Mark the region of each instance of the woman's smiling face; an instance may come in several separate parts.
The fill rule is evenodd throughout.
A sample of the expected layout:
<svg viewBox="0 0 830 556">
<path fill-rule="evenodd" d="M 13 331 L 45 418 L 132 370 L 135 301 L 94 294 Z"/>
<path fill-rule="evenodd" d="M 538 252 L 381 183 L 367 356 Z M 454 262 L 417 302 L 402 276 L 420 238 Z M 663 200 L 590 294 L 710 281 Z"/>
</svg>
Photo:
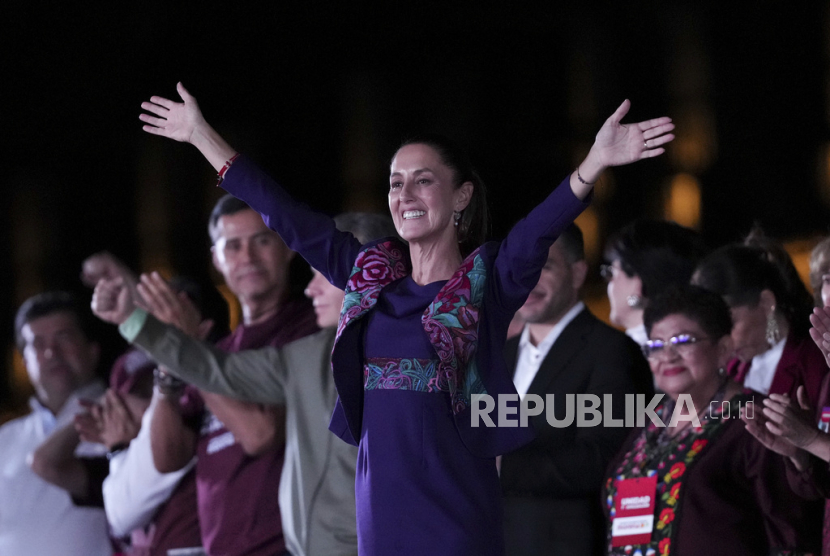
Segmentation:
<svg viewBox="0 0 830 556">
<path fill-rule="evenodd" d="M 441 161 L 440 154 L 428 145 L 416 143 L 403 146 L 396 154 L 391 165 L 389 200 L 389 207 L 397 231 L 402 238 L 411 243 L 426 243 L 444 241 L 457 241 L 453 213 L 464 209 L 469 199 L 468 187 L 455 187 L 454 171 Z"/>
<path fill-rule="evenodd" d="M 718 370 L 726 361 L 730 346 L 725 347 L 719 339 L 710 338 L 697 322 L 683 314 L 676 313 L 667 316 L 653 325 L 649 336 L 649 340 L 659 340 L 666 344 L 659 352 L 649 357 L 649 363 L 655 378 L 655 385 L 675 400 L 679 394 L 686 393 L 693 394 L 697 391 L 706 389 L 719 380 Z M 668 343 L 671 338 L 687 335 L 697 340 L 679 349 Z"/>
</svg>

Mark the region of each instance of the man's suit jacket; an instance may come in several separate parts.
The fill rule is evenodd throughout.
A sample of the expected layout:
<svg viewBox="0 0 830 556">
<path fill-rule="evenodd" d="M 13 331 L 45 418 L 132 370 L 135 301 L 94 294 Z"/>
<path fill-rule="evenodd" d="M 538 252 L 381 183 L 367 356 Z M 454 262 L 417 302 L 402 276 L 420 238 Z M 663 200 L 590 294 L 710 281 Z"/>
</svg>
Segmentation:
<svg viewBox="0 0 830 556">
<path fill-rule="evenodd" d="M 567 325 L 550 349 L 528 391 L 545 399 L 545 412 L 531 418 L 537 433 L 536 439 L 528 445 L 502 457 L 501 479 L 505 500 L 505 529 L 508 556 L 528 555 L 589 555 L 602 553 L 606 531 L 600 503 L 600 492 L 607 466 L 631 430 L 623 427 L 605 427 L 605 421 L 596 427 L 576 427 L 576 422 L 565 428 L 555 428 L 548 424 L 545 414 L 550 410 L 546 394 L 554 394 L 554 413 L 560 421 L 566 414 L 566 394 L 595 394 L 602 400 L 601 411 L 605 405 L 604 394 L 613 395 L 613 417 L 624 418 L 625 394 L 644 393 L 648 401 L 653 393 L 653 382 L 649 367 L 638 346 L 623 333 L 604 324 L 585 309 Z M 519 336 L 508 341 L 504 352 L 507 362 L 515 372 L 518 355 Z"/>
</svg>

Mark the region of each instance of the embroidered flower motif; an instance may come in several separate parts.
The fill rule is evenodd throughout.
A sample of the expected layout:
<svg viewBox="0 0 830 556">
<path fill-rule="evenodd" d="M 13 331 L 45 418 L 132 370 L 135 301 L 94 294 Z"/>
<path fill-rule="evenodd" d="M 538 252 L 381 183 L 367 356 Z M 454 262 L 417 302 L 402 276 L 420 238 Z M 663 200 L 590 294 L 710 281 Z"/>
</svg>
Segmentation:
<svg viewBox="0 0 830 556">
<path fill-rule="evenodd" d="M 660 556 L 666 556 L 669 554 L 670 544 L 670 538 L 666 538 L 659 541 L 658 548 Z"/>
<path fill-rule="evenodd" d="M 348 324 L 352 321 L 361 317 L 374 306 L 382 288 L 390 282 L 407 275 L 409 271 L 405 255 L 397 242 L 387 241 L 368 248 L 360 252 L 357 257 L 345 290 L 345 296 L 338 324 L 336 336 L 338 340 Z"/>
<path fill-rule="evenodd" d="M 393 280 L 395 261 L 390 261 L 390 250 L 383 248 L 386 244 L 379 244 L 376 249 L 368 249 L 360 252 L 356 258 L 354 266 L 358 271 L 351 276 L 350 281 L 353 284 L 352 289 L 359 291 L 365 290 L 368 287 L 379 283 L 386 284 Z"/>
<path fill-rule="evenodd" d="M 659 520 L 656 526 L 657 530 L 661 530 L 674 520 L 675 514 L 673 508 L 664 508 L 661 513 Z"/>
<path fill-rule="evenodd" d="M 666 504 L 670 506 L 674 506 L 677 502 L 679 495 L 680 488 L 682 483 L 675 483 L 670 490 L 666 499 Z"/>
<path fill-rule="evenodd" d="M 698 439 L 693 442 L 691 449 L 687 454 L 687 458 L 692 458 L 696 456 L 708 443 L 708 439 Z"/>
<path fill-rule="evenodd" d="M 422 317 L 422 323 L 440 359 L 438 378 L 439 384 L 447 384 L 451 395 L 451 402 L 454 414 L 458 414 L 468 407 L 472 393 L 486 393 L 474 364 L 475 353 L 477 349 L 479 308 L 483 296 L 484 274 L 484 265 L 477 249 L 464 261 L 462 265 L 443 287 L 436 298 L 425 311 Z"/>
<path fill-rule="evenodd" d="M 380 389 L 389 390 L 410 390 L 426 392 L 432 392 L 440 390 L 447 391 L 447 388 L 441 388 L 436 379 L 438 361 L 426 359 L 369 358 L 364 367 L 364 390 Z"/>
<path fill-rule="evenodd" d="M 685 471 L 686 465 L 682 462 L 678 462 L 672 466 L 669 472 L 664 477 L 664 482 L 668 483 L 672 480 L 681 477 Z"/>
</svg>

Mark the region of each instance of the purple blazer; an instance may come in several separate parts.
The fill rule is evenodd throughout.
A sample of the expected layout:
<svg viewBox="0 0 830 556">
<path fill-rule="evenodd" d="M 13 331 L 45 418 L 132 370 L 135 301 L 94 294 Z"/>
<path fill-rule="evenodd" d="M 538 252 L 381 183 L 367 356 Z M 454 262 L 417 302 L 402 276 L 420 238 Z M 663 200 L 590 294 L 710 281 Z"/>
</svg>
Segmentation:
<svg viewBox="0 0 830 556">
<path fill-rule="evenodd" d="M 450 378 L 456 427 L 469 452 L 482 457 L 493 457 L 513 450 L 534 438 L 531 428 L 471 426 L 470 395 L 477 393 L 517 395 L 502 354 L 508 325 L 537 282 L 548 255 L 549 248 L 558 236 L 590 203 L 574 197 L 567 178 L 544 201 L 514 226 L 504 241 L 486 243 L 470 255 L 442 289 L 422 318 L 425 330 Z M 329 428 L 342 439 L 356 446 L 362 429 L 364 318 L 385 286 L 409 274 L 411 267 L 408 250 L 400 240 L 385 239 L 362 246 L 351 234 L 338 231 L 330 218 L 294 200 L 273 180 L 246 157 L 238 157 L 225 175 L 221 186 L 261 214 L 266 225 L 277 232 L 287 244 L 334 285 L 347 291 L 332 357 L 333 370 L 339 398 Z M 449 330 L 459 341 L 447 340 L 446 330 L 436 330 L 442 323 L 446 329 L 447 313 L 457 315 L 464 312 L 460 330 Z M 475 310 L 460 310 L 471 305 Z M 495 412 L 490 416 L 497 422 Z"/>
</svg>

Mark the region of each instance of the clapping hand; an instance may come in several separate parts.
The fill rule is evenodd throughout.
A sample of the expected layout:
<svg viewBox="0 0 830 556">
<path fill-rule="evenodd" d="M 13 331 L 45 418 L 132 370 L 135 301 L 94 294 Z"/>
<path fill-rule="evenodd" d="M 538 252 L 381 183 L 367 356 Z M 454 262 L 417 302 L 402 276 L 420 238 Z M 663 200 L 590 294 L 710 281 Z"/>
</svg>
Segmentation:
<svg viewBox="0 0 830 556">
<path fill-rule="evenodd" d="M 203 320 L 200 312 L 185 292 L 175 292 L 170 286 L 157 272 L 142 274 L 138 288 L 139 292 L 146 302 L 149 311 L 159 320 L 177 327 L 190 336 L 203 340 L 208 336 L 213 324 L 212 320 Z"/>
<path fill-rule="evenodd" d="M 138 435 L 141 424 L 141 417 L 150 401 L 137 398 L 131 398 L 125 399 L 114 390 L 108 389 L 100 402 L 89 402 L 85 404 L 89 412 L 75 416 L 75 427 L 83 441 L 102 443 L 110 450 L 117 446 L 127 444 Z"/>
<path fill-rule="evenodd" d="M 763 414 L 768 420 L 765 427 L 772 433 L 785 439 L 796 447 L 804 448 L 814 441 L 821 433 L 815 425 L 813 415 L 806 397 L 804 385 L 798 387 L 797 393 L 798 403 L 785 394 L 771 394 L 764 402 Z"/>
<path fill-rule="evenodd" d="M 746 430 L 760 442 L 765 447 L 773 451 L 786 457 L 795 458 L 798 456 L 799 449 L 783 437 L 771 431 L 767 426 L 769 421 L 763 413 L 756 411 L 752 418 L 748 417 L 743 409 L 740 416 L 746 426 Z"/>
<path fill-rule="evenodd" d="M 809 331 L 812 338 L 823 354 L 829 367 L 830 365 L 830 307 L 816 307 L 810 317 L 810 321 L 813 326 Z"/>
<path fill-rule="evenodd" d="M 103 396 L 100 401 L 84 400 L 79 400 L 80 404 L 86 408 L 86 412 L 79 413 L 74 416 L 74 425 L 76 430 L 79 434 L 81 440 L 85 442 L 104 444 L 101 435 L 101 415 Z"/>
</svg>

